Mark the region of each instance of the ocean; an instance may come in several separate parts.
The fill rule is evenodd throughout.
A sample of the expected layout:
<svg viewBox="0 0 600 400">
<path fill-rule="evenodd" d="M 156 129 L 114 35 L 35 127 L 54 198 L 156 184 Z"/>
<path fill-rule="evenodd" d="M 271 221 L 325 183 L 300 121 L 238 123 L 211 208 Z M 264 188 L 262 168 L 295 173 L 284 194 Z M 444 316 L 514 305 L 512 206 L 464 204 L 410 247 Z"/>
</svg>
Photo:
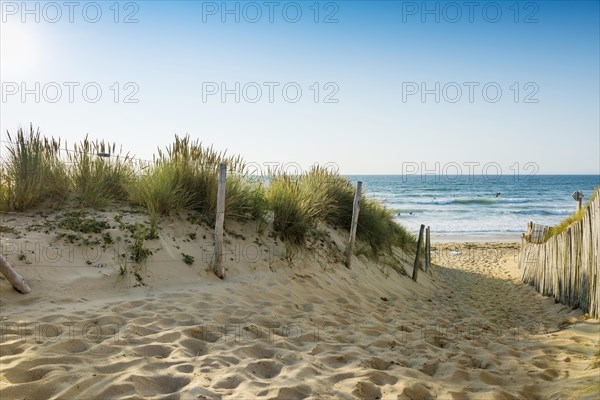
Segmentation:
<svg viewBox="0 0 600 400">
<path fill-rule="evenodd" d="M 571 196 L 577 190 L 584 192 L 583 204 L 589 199 L 595 187 L 600 186 L 600 175 L 546 175 L 524 176 L 475 176 L 393 175 L 353 175 L 348 177 L 354 182 L 362 181 L 367 196 L 380 200 L 393 210 L 399 222 L 413 232 L 417 233 L 421 224 L 431 227 L 433 241 L 474 241 L 517 240 L 524 231 L 529 221 L 547 225 L 555 225 L 569 215 L 576 211 L 576 203 Z"/>
</svg>

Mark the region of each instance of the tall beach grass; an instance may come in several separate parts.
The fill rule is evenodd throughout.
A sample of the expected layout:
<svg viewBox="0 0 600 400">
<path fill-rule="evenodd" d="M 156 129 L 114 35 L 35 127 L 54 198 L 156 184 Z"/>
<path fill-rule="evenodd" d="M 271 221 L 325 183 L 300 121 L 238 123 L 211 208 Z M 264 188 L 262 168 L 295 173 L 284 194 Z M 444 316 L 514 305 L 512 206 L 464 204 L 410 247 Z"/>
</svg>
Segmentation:
<svg viewBox="0 0 600 400">
<path fill-rule="evenodd" d="M 326 192 L 308 185 L 306 176 L 292 176 L 281 173 L 273 177 L 268 186 L 266 194 L 269 207 L 273 212 L 273 229 L 281 239 L 295 245 L 303 244 L 309 232 L 317 227 L 317 223 L 321 220 L 326 208 L 331 204 Z"/>
<path fill-rule="evenodd" d="M 70 195 L 82 206 L 96 208 L 103 207 L 115 201 L 126 202 L 146 207 L 155 226 L 160 216 L 193 209 L 205 216 L 207 222 L 212 223 L 216 214 L 219 163 L 225 163 L 228 168 L 225 205 L 226 220 L 257 221 L 260 226 L 270 225 L 274 233 L 289 244 L 302 246 L 310 235 L 324 226 L 345 230 L 350 228 L 355 188 L 351 181 L 335 172 L 318 166 L 299 176 L 272 170 L 267 178 L 252 176 L 242 158 L 217 151 L 188 136 L 175 136 L 175 141 L 164 149 L 159 149 L 153 163 L 147 165 L 137 164 L 135 158 L 116 149 L 116 145 L 86 138 L 74 146 L 65 157 L 61 157 L 60 141 L 45 138 L 31 128 L 29 134 L 19 129 L 14 142 L 6 147 L 8 156 L 0 165 L 0 209 L 5 210 L 25 210 L 47 199 L 65 198 Z M 389 252 L 395 245 L 414 252 L 416 238 L 395 221 L 393 213 L 380 203 L 361 194 L 361 208 L 358 221 L 357 238 L 369 246 L 373 255 Z"/>
<path fill-rule="evenodd" d="M 248 179 L 246 165 L 240 156 L 228 156 L 224 153 L 215 151 L 212 147 L 205 147 L 198 140 L 192 141 L 188 135 L 182 138 L 176 136 L 174 142 L 164 150 L 158 150 L 158 155 L 153 166 L 148 167 L 145 172 L 137 177 L 130 192 L 133 201 L 146 206 L 149 210 L 164 215 L 185 209 L 192 209 L 200 212 L 208 219 L 212 220 L 216 214 L 219 163 L 225 163 L 228 168 L 226 198 L 226 218 L 249 219 L 247 218 L 262 219 L 266 211 L 266 204 L 261 184 Z"/>
<path fill-rule="evenodd" d="M 302 176 L 291 176 L 284 174 L 276 175 L 267 189 L 267 195 L 270 208 L 274 212 L 273 223 L 274 230 L 283 239 L 294 244 L 303 244 L 309 232 L 322 223 L 333 227 L 349 230 L 351 221 L 355 190 L 349 179 L 331 171 L 316 166 Z M 395 221 L 393 213 L 383 205 L 373 199 L 368 199 L 361 192 L 361 204 L 358 221 L 357 237 L 370 246 L 372 255 L 391 251 L 393 246 L 399 246 L 407 250 L 413 250 L 416 245 L 416 238 L 402 226 Z"/>
<path fill-rule="evenodd" d="M 9 142 L 14 143 L 2 152 L 2 161 L 0 168 L 0 209 L 7 211 L 22 211 L 38 204 L 43 200 L 48 199 L 64 198 L 68 192 L 69 186 L 66 166 L 60 159 L 60 141 L 53 138 L 48 139 L 41 136 L 39 130 L 35 131 L 31 125 L 29 132 L 19 129 L 14 138 L 7 132 Z"/>
<path fill-rule="evenodd" d="M 69 170 L 73 191 L 81 205 L 88 207 L 101 207 L 114 200 L 127 198 L 127 189 L 134 177 L 133 160 L 128 153 L 123 156 L 121 150 L 116 151 L 116 145 L 107 143 L 103 141 L 90 141 L 87 137 L 74 147 L 74 151 L 68 153 L 68 161 L 71 166 Z"/>
</svg>

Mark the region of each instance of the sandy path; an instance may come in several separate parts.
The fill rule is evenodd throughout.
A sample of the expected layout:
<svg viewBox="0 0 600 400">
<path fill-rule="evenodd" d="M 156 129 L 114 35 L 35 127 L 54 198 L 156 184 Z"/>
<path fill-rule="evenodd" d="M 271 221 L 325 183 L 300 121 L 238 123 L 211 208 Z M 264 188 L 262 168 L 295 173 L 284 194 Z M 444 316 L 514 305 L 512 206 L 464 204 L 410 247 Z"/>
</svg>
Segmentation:
<svg viewBox="0 0 600 400">
<path fill-rule="evenodd" d="M 600 337 L 598 321 L 584 321 L 564 330 L 568 321 L 582 320 L 581 314 L 541 296 L 531 288 L 519 283 L 515 260 L 517 250 L 514 244 L 445 245 L 436 243 L 434 262 L 441 265 L 430 275 L 421 272 L 418 283 L 385 268 L 379 268 L 362 257 L 349 271 L 338 264 L 324 268 L 314 261 L 299 262 L 293 267 L 278 265 L 243 274 L 232 273 L 225 283 L 200 272 L 202 282 L 153 289 L 137 288 L 125 294 L 116 293 L 112 299 L 81 294 L 64 299 L 64 292 L 42 302 L 32 296 L 26 300 L 3 289 L 0 395 L 1 399 L 93 398 L 215 399 L 219 398 L 408 399 L 542 399 L 583 398 L 599 388 L 598 370 L 586 370 Z M 454 256 L 447 253 L 456 250 L 462 253 Z"/>
</svg>

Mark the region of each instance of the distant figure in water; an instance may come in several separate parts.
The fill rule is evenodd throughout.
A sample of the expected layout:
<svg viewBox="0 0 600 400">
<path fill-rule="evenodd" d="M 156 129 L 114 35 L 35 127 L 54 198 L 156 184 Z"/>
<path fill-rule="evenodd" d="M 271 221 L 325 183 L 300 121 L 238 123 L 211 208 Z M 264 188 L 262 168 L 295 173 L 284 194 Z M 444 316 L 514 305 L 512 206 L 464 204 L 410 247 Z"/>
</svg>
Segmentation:
<svg viewBox="0 0 600 400">
<path fill-rule="evenodd" d="M 501 194 L 502 193 L 498 192 L 496 194 L 496 198 L 498 198 Z"/>
<path fill-rule="evenodd" d="M 409 212 L 409 215 L 413 215 L 413 212 Z"/>
</svg>

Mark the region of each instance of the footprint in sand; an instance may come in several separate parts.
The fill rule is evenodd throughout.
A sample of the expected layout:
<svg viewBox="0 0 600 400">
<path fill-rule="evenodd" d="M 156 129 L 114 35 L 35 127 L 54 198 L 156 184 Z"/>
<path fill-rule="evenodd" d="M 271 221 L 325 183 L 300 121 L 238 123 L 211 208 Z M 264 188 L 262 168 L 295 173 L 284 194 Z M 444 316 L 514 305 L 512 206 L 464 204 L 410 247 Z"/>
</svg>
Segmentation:
<svg viewBox="0 0 600 400">
<path fill-rule="evenodd" d="M 190 379 L 186 377 L 176 377 L 168 375 L 149 376 L 131 375 L 127 380 L 133 383 L 136 389 L 137 393 L 147 397 L 154 396 L 157 394 L 165 394 L 178 392 L 182 388 L 190 383 Z"/>
<path fill-rule="evenodd" d="M 356 387 L 352 393 L 357 397 L 361 399 L 381 399 L 382 397 L 381 389 L 373 383 L 366 381 L 360 381 L 356 383 Z"/>
<path fill-rule="evenodd" d="M 398 400 L 434 400 L 435 398 L 429 389 L 419 383 L 414 383 L 414 384 L 404 389 L 401 395 L 398 396 Z"/>
<path fill-rule="evenodd" d="M 204 355 L 208 353 L 206 342 L 196 339 L 188 338 L 190 339 L 185 339 L 179 342 L 180 345 L 184 347 L 188 355 L 192 357 L 198 357 Z"/>
<path fill-rule="evenodd" d="M 261 360 L 261 361 L 250 363 L 247 365 L 246 369 L 256 376 L 263 379 L 271 379 L 279 375 L 283 365 L 277 362 L 270 360 Z"/>
<path fill-rule="evenodd" d="M 211 386 L 215 389 L 235 389 L 242 383 L 244 379 L 241 376 L 237 375 L 229 375 L 219 380 Z"/>
<path fill-rule="evenodd" d="M 399 378 L 397 377 L 381 371 L 374 371 L 368 374 L 369 380 L 370 381 L 377 386 L 394 385 L 398 382 Z"/>
<path fill-rule="evenodd" d="M 179 364 L 181 365 L 177 365 L 175 368 L 178 372 L 185 373 L 192 373 L 194 369 L 194 366 L 190 364 Z"/>
<path fill-rule="evenodd" d="M 150 357 L 165 358 L 169 356 L 173 350 L 171 347 L 163 345 L 144 345 L 146 346 L 141 346 L 134 349 L 134 351 L 138 356 L 145 357 Z"/>
<path fill-rule="evenodd" d="M 310 386 L 303 384 L 299 385 L 290 387 L 286 387 L 279 389 L 276 396 L 269 400 L 300 400 L 308 398 L 312 394 L 312 390 Z"/>
<path fill-rule="evenodd" d="M 14 368 L 5 372 L 4 375 L 7 380 L 11 383 L 15 384 L 22 383 L 27 383 L 36 381 L 40 380 L 49 373 L 56 370 L 55 368 L 41 366 L 25 370 L 24 369 Z"/>
</svg>

